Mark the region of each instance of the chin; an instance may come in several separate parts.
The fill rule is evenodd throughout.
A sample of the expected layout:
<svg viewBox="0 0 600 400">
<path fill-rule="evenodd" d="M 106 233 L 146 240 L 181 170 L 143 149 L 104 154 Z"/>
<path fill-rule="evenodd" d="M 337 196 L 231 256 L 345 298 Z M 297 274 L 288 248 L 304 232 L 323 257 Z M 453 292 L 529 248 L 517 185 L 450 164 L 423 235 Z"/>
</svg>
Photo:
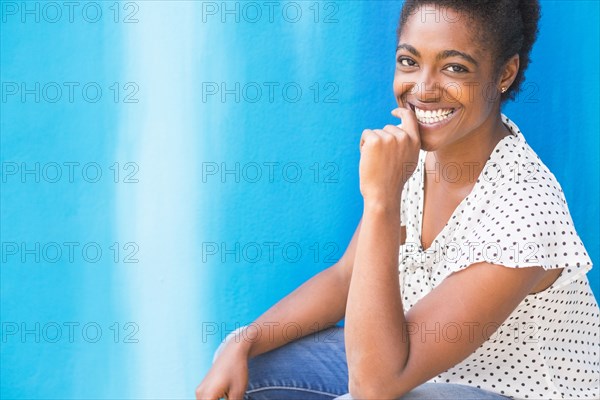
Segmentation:
<svg viewBox="0 0 600 400">
<path fill-rule="evenodd" d="M 435 147 L 433 146 L 428 145 L 422 142 L 421 143 L 421 150 L 428 151 L 426 152 L 431 152 L 435 150 Z"/>
<path fill-rule="evenodd" d="M 439 147 L 439 143 L 432 142 L 427 140 L 424 140 L 422 136 L 421 137 L 421 141 L 420 146 L 421 150 L 428 151 L 426 152 L 431 152 L 436 151 Z"/>
</svg>

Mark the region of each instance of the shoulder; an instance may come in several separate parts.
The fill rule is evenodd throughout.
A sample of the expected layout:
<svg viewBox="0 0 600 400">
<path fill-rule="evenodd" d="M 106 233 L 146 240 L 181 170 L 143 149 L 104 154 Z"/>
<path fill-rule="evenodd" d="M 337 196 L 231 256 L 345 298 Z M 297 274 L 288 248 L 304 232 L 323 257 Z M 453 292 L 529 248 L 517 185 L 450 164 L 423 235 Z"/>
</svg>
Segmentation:
<svg viewBox="0 0 600 400">
<path fill-rule="evenodd" d="M 555 176 L 526 140 L 523 134 L 516 124 L 503 114 L 502 119 L 514 134 L 504 138 L 494 150 L 489 159 L 480 178 L 484 181 L 481 186 L 491 187 L 493 197 L 503 200 L 529 201 L 529 207 L 547 207 L 555 205 L 566 208 L 566 202 L 562 187 Z M 505 206 L 510 206 L 510 201 Z"/>
<path fill-rule="evenodd" d="M 576 230 L 561 186 L 554 175 L 530 146 L 521 132 L 513 122 L 506 118 L 507 124 L 515 135 L 505 137 L 494 151 L 480 176 L 479 188 L 463 218 L 463 226 L 457 233 L 462 240 L 480 244 L 471 254 L 469 259 L 460 259 L 457 268 L 461 269 L 476 261 L 485 261 L 513 268 L 533 266 L 542 266 L 545 270 L 564 268 L 568 271 L 563 278 L 571 278 L 575 275 L 587 272 L 591 267 L 591 261 Z"/>
</svg>

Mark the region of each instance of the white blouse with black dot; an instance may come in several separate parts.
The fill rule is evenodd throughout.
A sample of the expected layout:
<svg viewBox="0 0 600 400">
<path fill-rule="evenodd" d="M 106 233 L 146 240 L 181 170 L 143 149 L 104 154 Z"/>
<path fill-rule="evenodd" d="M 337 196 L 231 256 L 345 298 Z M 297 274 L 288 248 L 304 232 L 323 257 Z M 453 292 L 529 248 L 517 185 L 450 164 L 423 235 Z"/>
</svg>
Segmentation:
<svg viewBox="0 0 600 400">
<path fill-rule="evenodd" d="M 421 150 L 417 168 L 403 188 L 400 224 L 406 227 L 406 240 L 399 250 L 399 278 L 405 312 L 452 273 L 482 261 L 513 268 L 539 266 L 547 269 L 564 268 L 559 278 L 546 290 L 527 296 L 490 338 L 465 360 L 429 381 L 470 385 L 518 399 L 600 399 L 600 316 L 598 304 L 590 288 L 586 273 L 592 268 L 592 262 L 575 228 L 561 187 L 555 177 L 529 145 L 515 123 L 502 113 L 502 119 L 512 133 L 498 143 L 488 159 L 471 192 L 458 206 L 428 249 L 422 249 L 421 242 L 424 190 L 425 151 Z M 472 323 L 440 327 L 421 327 L 431 339 L 457 341 L 459 336 L 473 332 Z M 428 172 L 427 179 L 458 179 L 459 166 L 447 165 Z M 492 332 L 497 326 L 483 327 Z"/>
</svg>

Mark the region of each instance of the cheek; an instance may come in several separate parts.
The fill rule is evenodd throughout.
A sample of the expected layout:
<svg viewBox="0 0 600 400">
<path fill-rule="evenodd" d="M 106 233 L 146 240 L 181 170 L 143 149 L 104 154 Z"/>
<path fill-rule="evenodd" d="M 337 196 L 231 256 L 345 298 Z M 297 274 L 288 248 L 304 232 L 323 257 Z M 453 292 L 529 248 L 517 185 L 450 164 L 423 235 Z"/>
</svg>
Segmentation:
<svg viewBox="0 0 600 400">
<path fill-rule="evenodd" d="M 410 90 L 410 86 L 409 82 L 406 82 L 400 74 L 396 73 L 394 76 L 393 85 L 393 89 L 394 93 L 397 97 L 409 91 Z"/>
<path fill-rule="evenodd" d="M 450 103 L 458 103 L 465 104 L 469 97 L 466 86 L 459 83 L 455 81 L 451 81 L 445 83 L 443 87 L 443 95 L 445 98 L 444 100 Z"/>
<path fill-rule="evenodd" d="M 461 103 L 468 105 L 475 105 L 485 109 L 492 107 L 499 99 L 500 94 L 493 82 L 486 82 L 474 81 L 476 82 L 471 82 L 461 85 L 460 92 L 459 94 Z"/>
</svg>

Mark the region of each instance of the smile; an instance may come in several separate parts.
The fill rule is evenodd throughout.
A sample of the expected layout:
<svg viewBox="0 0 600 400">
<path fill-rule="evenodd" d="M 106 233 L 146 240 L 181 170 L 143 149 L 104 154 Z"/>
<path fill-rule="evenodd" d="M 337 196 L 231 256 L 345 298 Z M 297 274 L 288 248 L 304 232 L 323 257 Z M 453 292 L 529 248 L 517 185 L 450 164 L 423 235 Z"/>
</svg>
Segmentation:
<svg viewBox="0 0 600 400">
<path fill-rule="evenodd" d="M 446 123 L 455 113 L 456 109 L 452 108 L 443 108 L 432 110 L 424 110 L 417 107 L 411 104 L 411 107 L 415 112 L 418 122 L 423 125 L 431 126 Z"/>
</svg>

